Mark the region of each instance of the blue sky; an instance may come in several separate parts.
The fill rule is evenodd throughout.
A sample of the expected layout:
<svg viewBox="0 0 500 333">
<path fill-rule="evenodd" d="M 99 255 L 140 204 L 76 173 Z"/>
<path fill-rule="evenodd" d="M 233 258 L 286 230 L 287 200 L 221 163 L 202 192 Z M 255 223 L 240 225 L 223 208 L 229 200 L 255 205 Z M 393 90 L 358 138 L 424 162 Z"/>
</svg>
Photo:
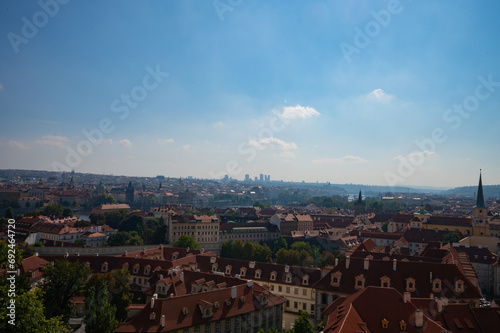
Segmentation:
<svg viewBox="0 0 500 333">
<path fill-rule="evenodd" d="M 264 173 L 275 179 L 394 185 L 456 186 L 476 184 L 480 167 L 485 185 L 500 183 L 499 127 L 500 123 L 500 71 L 497 15 L 500 5 L 497 1 L 472 2 L 468 1 L 269 1 L 68 1 L 42 0 L 46 10 L 36 1 L 2 1 L 0 8 L 0 106 L 3 127 L 0 136 L 0 168 L 45 169 L 74 169 L 78 172 L 148 176 L 162 175 L 213 178 L 226 174 L 239 179 Z M 84 134 L 84 130 L 95 134 L 93 143 Z"/>
</svg>

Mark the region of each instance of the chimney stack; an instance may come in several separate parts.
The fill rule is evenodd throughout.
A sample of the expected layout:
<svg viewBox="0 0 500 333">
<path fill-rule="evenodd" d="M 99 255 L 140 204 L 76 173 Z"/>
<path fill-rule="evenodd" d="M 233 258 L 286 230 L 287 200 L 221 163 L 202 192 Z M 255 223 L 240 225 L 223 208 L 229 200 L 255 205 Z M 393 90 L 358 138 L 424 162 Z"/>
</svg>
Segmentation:
<svg viewBox="0 0 500 333">
<path fill-rule="evenodd" d="M 253 286 L 253 280 L 248 280 L 247 282 L 247 286 L 248 288 L 252 288 Z"/>
<path fill-rule="evenodd" d="M 162 315 L 161 317 L 161 321 L 160 325 L 163 329 L 165 326 L 165 315 Z"/>
<path fill-rule="evenodd" d="M 423 327 L 423 311 L 419 309 L 418 308 L 415 312 L 415 325 L 418 329 L 419 328 Z"/>
<path fill-rule="evenodd" d="M 433 275 L 431 271 L 429 274 L 429 280 L 431 284 L 433 280 Z"/>
<path fill-rule="evenodd" d="M 151 303 L 151 309 L 155 308 L 154 307 L 155 299 L 153 296 L 151 299 L 150 305 Z"/>
<path fill-rule="evenodd" d="M 369 269 L 369 258 L 364 258 L 364 269 L 367 270 Z"/>
<path fill-rule="evenodd" d="M 397 259 L 393 259 L 393 271 L 396 271 L 397 269 Z"/>
<path fill-rule="evenodd" d="M 350 256 L 346 256 L 346 260 L 345 258 L 346 262 L 346 269 L 349 269 L 350 261 Z"/>
<path fill-rule="evenodd" d="M 437 309 L 439 313 L 442 313 L 443 309 L 443 303 L 442 299 L 437 299 L 436 301 Z"/>
<path fill-rule="evenodd" d="M 338 258 L 335 258 L 335 266 L 339 265 L 338 264 Z"/>
<path fill-rule="evenodd" d="M 237 297 L 237 286 L 233 286 L 231 289 L 231 297 L 232 299 L 236 299 Z"/>
<path fill-rule="evenodd" d="M 403 299 L 405 304 L 409 302 L 411 302 L 411 293 L 409 292 L 404 292 L 404 299 Z"/>
</svg>

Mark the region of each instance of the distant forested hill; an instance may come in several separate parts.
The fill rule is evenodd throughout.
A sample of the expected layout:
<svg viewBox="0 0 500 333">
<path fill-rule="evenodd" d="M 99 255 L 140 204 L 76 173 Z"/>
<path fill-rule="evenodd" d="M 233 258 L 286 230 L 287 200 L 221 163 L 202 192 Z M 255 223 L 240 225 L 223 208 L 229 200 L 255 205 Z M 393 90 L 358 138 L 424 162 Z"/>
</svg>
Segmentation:
<svg viewBox="0 0 500 333">
<path fill-rule="evenodd" d="M 445 195 L 454 195 L 473 196 L 476 194 L 477 190 L 477 185 L 475 186 L 471 186 L 459 187 L 445 191 L 442 193 Z M 483 186 L 483 190 L 485 198 L 500 198 L 500 185 L 490 185 L 486 186 Z"/>
</svg>

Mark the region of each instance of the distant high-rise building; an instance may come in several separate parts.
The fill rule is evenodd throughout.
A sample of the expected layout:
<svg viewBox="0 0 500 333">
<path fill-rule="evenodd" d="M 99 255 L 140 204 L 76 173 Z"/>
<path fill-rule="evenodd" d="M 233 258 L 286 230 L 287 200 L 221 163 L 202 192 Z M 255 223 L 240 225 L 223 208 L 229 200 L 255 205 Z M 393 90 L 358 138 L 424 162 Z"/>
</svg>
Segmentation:
<svg viewBox="0 0 500 333">
<path fill-rule="evenodd" d="M 261 182 L 264 181 L 264 176 L 261 172 L 260 176 L 260 180 Z"/>
<path fill-rule="evenodd" d="M 256 183 L 258 181 L 258 177 L 256 175 L 254 179 L 255 181 Z"/>
<path fill-rule="evenodd" d="M 250 181 L 250 177 L 249 174 L 245 174 L 245 180 L 246 182 Z"/>
</svg>

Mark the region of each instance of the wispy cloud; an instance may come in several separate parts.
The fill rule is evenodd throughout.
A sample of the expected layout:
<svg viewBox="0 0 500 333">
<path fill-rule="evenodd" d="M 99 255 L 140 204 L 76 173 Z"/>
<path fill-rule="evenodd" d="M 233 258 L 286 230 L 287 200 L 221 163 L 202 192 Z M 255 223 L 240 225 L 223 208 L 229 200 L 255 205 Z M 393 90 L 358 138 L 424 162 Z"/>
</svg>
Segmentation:
<svg viewBox="0 0 500 333">
<path fill-rule="evenodd" d="M 124 146 L 128 148 L 131 148 L 132 146 L 132 142 L 131 144 L 130 140 L 125 138 L 126 139 L 123 139 L 119 141 L 118 140 L 118 144 L 122 144 Z"/>
<path fill-rule="evenodd" d="M 9 140 L 7 144 L 8 146 L 23 150 L 27 150 L 31 148 L 27 145 L 21 142 L 13 140 Z"/>
<path fill-rule="evenodd" d="M 69 140 L 68 138 L 61 136 L 46 135 L 39 140 L 35 140 L 34 143 L 36 144 L 50 146 L 58 147 L 59 148 L 64 149 L 64 148 Z"/>
<path fill-rule="evenodd" d="M 187 144 L 186 144 L 182 146 L 183 150 L 187 151 L 191 149 L 191 145 Z"/>
<path fill-rule="evenodd" d="M 413 152 L 409 154 L 404 156 L 400 155 L 394 157 L 395 160 L 402 161 L 406 160 L 407 161 L 423 161 L 428 160 L 434 157 L 437 157 L 437 153 L 435 152 L 424 150 L 426 151 Z"/>
<path fill-rule="evenodd" d="M 308 106 L 295 105 L 297 106 L 292 106 L 284 107 L 284 110 L 282 114 L 282 117 L 292 120 L 295 119 L 304 119 L 309 118 L 320 115 L 320 113 L 313 108 Z"/>
<path fill-rule="evenodd" d="M 367 160 L 363 158 L 358 156 L 347 155 L 340 158 L 325 158 L 314 160 L 313 159 L 313 163 L 320 164 L 328 163 L 329 164 L 350 163 L 364 163 L 368 162 Z"/>
<path fill-rule="evenodd" d="M 266 148 L 282 150 L 288 150 L 297 149 L 297 145 L 295 143 L 291 142 L 286 142 L 282 140 L 278 139 L 274 137 L 267 137 L 269 138 L 265 138 L 258 140 L 249 140 L 248 143 L 249 146 L 252 147 L 259 149 L 266 149 Z"/>
<path fill-rule="evenodd" d="M 224 127 L 224 123 L 221 121 L 217 121 L 219 122 L 214 123 L 213 127 L 216 128 L 222 128 Z"/>
<path fill-rule="evenodd" d="M 158 142 L 162 145 L 170 143 L 173 143 L 174 141 L 175 140 L 171 138 L 169 139 L 158 139 Z"/>
<path fill-rule="evenodd" d="M 388 102 L 392 100 L 394 96 L 386 93 L 386 92 L 381 89 L 376 89 L 372 91 L 368 94 L 368 96 L 369 98 L 374 99 L 381 102 Z"/>
</svg>

